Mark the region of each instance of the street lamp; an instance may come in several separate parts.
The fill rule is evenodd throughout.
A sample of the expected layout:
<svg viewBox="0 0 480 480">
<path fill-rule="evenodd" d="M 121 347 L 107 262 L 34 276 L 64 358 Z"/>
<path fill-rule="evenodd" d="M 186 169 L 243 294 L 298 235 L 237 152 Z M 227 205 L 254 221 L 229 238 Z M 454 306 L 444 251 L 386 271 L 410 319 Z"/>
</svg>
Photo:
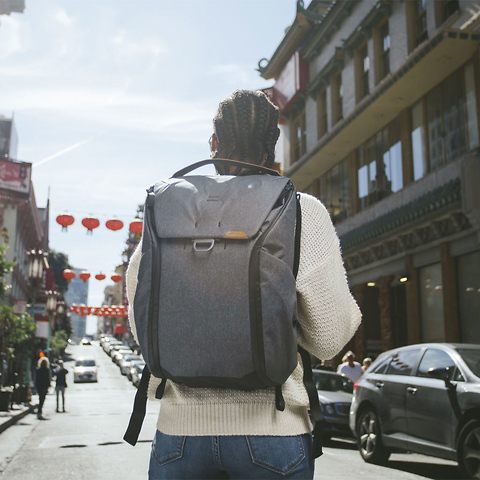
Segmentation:
<svg viewBox="0 0 480 480">
<path fill-rule="evenodd" d="M 46 308 L 48 319 L 47 343 L 47 356 L 50 357 L 50 339 L 51 331 L 50 324 L 50 318 L 54 316 L 57 310 L 57 298 L 58 292 L 49 290 L 51 291 L 46 291 L 47 295 L 47 299 Z"/>
<path fill-rule="evenodd" d="M 28 271 L 28 277 L 31 289 L 31 297 L 32 295 L 30 313 L 32 318 L 34 321 L 35 313 L 36 297 L 37 289 L 42 285 L 44 270 L 48 267 L 47 256 L 47 252 L 41 249 L 34 249 L 26 251 L 26 254 L 29 262 Z M 31 381 L 30 372 L 31 374 L 31 359 L 29 354 L 27 360 L 27 364 L 25 382 L 28 386 Z"/>
</svg>

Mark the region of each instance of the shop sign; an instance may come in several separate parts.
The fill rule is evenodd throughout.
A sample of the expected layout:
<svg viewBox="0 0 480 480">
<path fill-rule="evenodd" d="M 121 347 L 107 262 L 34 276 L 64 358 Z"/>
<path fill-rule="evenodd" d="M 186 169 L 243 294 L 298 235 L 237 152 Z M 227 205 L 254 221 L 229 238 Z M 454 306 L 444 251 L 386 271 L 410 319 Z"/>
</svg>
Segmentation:
<svg viewBox="0 0 480 480">
<path fill-rule="evenodd" d="M 6 190 L 28 194 L 30 190 L 31 163 L 14 161 L 4 159 L 0 159 L 0 188 Z"/>
</svg>

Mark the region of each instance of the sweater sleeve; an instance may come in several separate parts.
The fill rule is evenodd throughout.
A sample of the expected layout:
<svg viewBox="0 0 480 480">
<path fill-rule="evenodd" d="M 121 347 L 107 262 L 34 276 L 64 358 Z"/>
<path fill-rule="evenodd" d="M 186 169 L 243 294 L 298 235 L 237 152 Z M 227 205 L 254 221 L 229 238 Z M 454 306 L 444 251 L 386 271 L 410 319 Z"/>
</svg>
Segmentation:
<svg viewBox="0 0 480 480">
<path fill-rule="evenodd" d="M 302 214 L 301 249 L 299 269 L 297 279 L 297 288 L 299 307 L 299 323 L 298 340 L 300 345 L 319 359 L 330 359 L 336 355 L 352 337 L 361 322 L 361 312 L 350 292 L 341 254 L 339 240 L 327 210 L 317 199 L 309 195 L 301 194 L 300 199 Z"/>
<path fill-rule="evenodd" d="M 129 265 L 126 274 L 126 279 L 128 306 L 128 317 L 130 325 L 131 330 L 135 340 L 138 344 L 137 330 L 136 329 L 134 315 L 133 305 L 137 284 L 138 273 L 141 256 L 142 246 L 142 241 L 140 241 L 135 251 L 130 259 Z"/>
</svg>

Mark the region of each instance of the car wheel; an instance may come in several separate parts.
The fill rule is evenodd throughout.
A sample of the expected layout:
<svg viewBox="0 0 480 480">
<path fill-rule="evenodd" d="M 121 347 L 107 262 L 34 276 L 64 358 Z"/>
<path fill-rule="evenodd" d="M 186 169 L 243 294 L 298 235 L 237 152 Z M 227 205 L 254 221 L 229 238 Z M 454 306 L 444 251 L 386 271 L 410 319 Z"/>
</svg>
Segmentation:
<svg viewBox="0 0 480 480">
<path fill-rule="evenodd" d="M 457 453 L 460 470 L 462 474 L 462 478 L 475 479 L 480 479 L 480 421 L 476 420 L 471 420 L 463 427 L 459 436 Z"/>
<path fill-rule="evenodd" d="M 356 432 L 359 451 L 363 459 L 368 463 L 381 464 L 386 462 L 390 456 L 390 452 L 384 447 L 382 443 L 380 422 L 376 414 L 373 410 L 368 409 L 361 412 L 357 424 Z"/>
</svg>

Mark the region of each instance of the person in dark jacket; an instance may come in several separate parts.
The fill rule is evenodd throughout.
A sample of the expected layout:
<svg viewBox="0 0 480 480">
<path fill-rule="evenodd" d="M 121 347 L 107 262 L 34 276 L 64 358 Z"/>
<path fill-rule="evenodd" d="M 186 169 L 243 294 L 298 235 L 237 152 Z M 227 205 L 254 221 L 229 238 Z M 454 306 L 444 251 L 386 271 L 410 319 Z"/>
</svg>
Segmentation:
<svg viewBox="0 0 480 480">
<path fill-rule="evenodd" d="M 36 370 L 35 386 L 37 390 L 39 397 L 39 402 L 37 414 L 37 418 L 41 420 L 45 419 L 42 414 L 43 412 L 43 407 L 48 390 L 51 380 L 51 375 L 48 358 L 42 358 L 39 363 L 39 365 Z"/>
<path fill-rule="evenodd" d="M 67 373 L 68 375 L 68 370 L 64 368 L 63 360 L 58 360 L 58 367 L 55 372 L 56 380 L 56 387 L 55 385 L 56 393 L 56 412 L 60 412 L 59 405 L 59 397 L 61 393 L 62 399 L 62 411 L 65 412 L 65 388 L 67 387 L 66 378 Z"/>
</svg>

